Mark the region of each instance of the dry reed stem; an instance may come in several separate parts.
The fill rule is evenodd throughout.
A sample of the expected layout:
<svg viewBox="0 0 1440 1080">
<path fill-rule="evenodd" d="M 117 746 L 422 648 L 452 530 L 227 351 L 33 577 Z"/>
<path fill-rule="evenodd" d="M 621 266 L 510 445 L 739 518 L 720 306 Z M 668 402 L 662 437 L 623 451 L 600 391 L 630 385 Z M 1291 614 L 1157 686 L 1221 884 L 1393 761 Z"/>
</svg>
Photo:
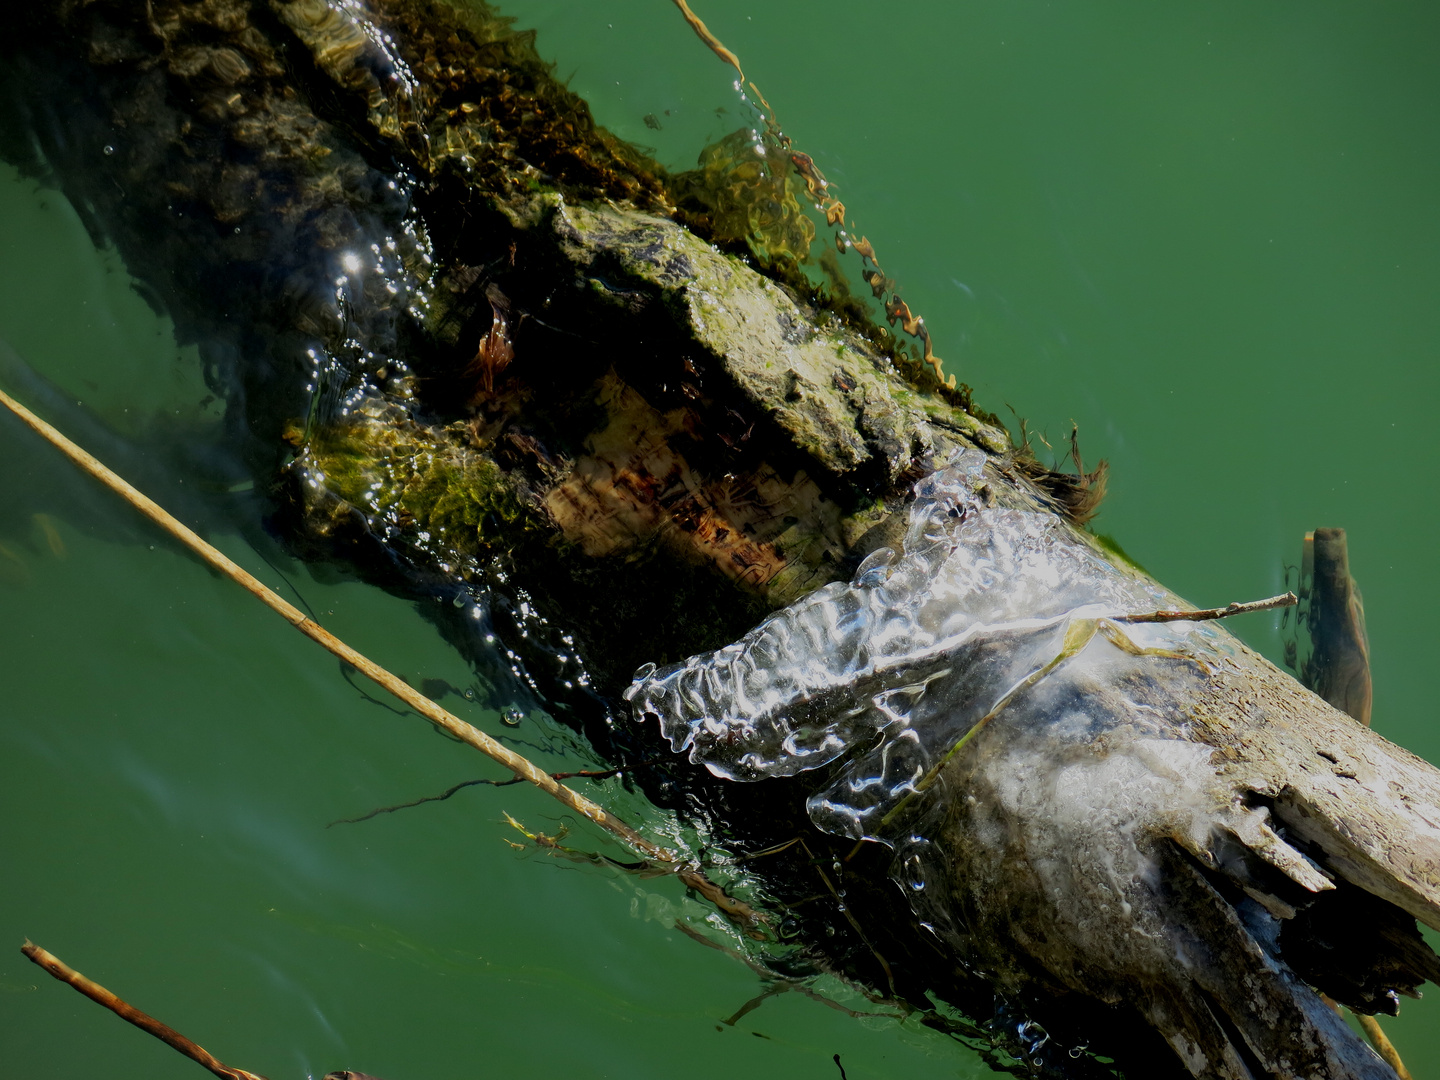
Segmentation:
<svg viewBox="0 0 1440 1080">
<path fill-rule="evenodd" d="M 479 751 L 572 810 L 612 833 L 641 855 L 660 862 L 677 863 L 676 855 L 654 844 L 599 805 L 562 784 L 517 753 L 442 708 L 408 684 L 345 644 L 257 579 L 67 437 L 0 390 L 0 401 L 27 425 L 87 473 L 96 478 L 197 555 L 209 566 L 235 581 L 310 638 L 358 670 L 442 730 Z"/>
<path fill-rule="evenodd" d="M 1377 1019 L 1373 1016 L 1356 1013 L 1358 1021 L 1379 1055 L 1394 1069 L 1400 1080 L 1414 1080 L 1404 1065 L 1396 1049 L 1382 1030 Z"/>
<path fill-rule="evenodd" d="M 1381 1028 L 1376 1017 L 1357 1012 L 1351 1007 L 1350 1012 L 1356 1019 L 1378 1054 L 1396 1073 L 1399 1080 L 1413 1080 L 1412 1075 L 1404 1065 L 1396 1049 Z M 1337 1013 L 1343 1016 L 1345 1007 L 1323 992 L 1319 995 L 1321 1000 Z"/>
<path fill-rule="evenodd" d="M 706 26 L 704 22 L 692 11 L 685 0 L 673 0 L 697 35 L 718 57 L 735 68 L 742 81 L 745 77 L 738 58 L 733 52 L 724 46 Z"/>
<path fill-rule="evenodd" d="M 60 981 L 67 983 L 79 992 L 110 1010 L 123 1019 L 162 1041 L 224 1080 L 267 1080 L 262 1076 L 225 1065 L 203 1048 L 163 1023 L 130 1005 L 108 990 L 69 967 L 52 954 L 27 940 L 21 951 L 29 959 Z"/>
</svg>

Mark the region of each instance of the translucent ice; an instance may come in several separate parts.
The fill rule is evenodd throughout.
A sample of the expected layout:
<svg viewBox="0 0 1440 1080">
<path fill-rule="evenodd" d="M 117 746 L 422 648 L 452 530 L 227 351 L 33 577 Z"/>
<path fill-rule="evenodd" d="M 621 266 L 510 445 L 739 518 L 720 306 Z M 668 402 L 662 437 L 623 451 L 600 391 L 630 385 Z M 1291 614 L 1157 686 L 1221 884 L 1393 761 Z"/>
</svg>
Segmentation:
<svg viewBox="0 0 1440 1080">
<path fill-rule="evenodd" d="M 867 821 L 887 809 L 1008 691 L 1057 655 L 1072 620 L 1148 610 L 1177 602 L 1153 583 L 1118 570 L 1084 543 L 1055 514 L 990 504 L 986 455 L 969 450 L 917 486 L 902 554 L 884 548 L 868 556 L 851 582 L 830 584 L 769 618 L 735 644 L 637 679 L 626 693 L 638 716 L 657 717 L 672 745 L 723 777 L 740 780 L 789 775 L 828 764 L 847 752 L 867 747 L 832 792 L 819 794 L 810 807 L 826 829 L 868 836 Z M 1173 646 L 1189 635 L 1170 627 L 1126 631 L 1144 646 Z"/>
</svg>

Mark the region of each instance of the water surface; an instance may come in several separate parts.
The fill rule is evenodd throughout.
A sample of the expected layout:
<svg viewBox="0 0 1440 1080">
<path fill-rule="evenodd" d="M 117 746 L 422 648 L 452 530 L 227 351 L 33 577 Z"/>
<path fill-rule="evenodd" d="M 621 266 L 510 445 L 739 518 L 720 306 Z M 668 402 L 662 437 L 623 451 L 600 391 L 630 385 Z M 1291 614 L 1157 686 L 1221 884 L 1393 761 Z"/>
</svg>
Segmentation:
<svg viewBox="0 0 1440 1080">
<path fill-rule="evenodd" d="M 986 408 L 1020 414 L 1058 447 L 1075 421 L 1086 457 L 1111 460 L 1111 494 L 1096 524 L 1170 587 L 1204 605 L 1277 593 L 1307 528 L 1345 526 L 1370 621 L 1377 729 L 1434 761 L 1440 754 L 1430 692 L 1440 598 L 1430 421 L 1440 399 L 1440 137 L 1432 113 L 1440 94 L 1440 15 L 1431 5 L 1043 3 L 805 4 L 776 0 L 698 8 L 773 104 L 785 129 L 820 165 L 935 338 L 937 352 Z M 353 1067 L 393 1080 L 486 1076 L 835 1078 L 838 1052 L 851 1079 L 987 1074 L 977 1054 L 913 1023 L 854 1018 L 793 993 L 771 998 L 731 1026 L 723 1023 L 762 989 L 749 968 L 674 931 L 674 919 L 706 917 L 673 882 L 634 880 L 513 851 L 503 810 L 551 832 L 561 816 L 541 794 L 471 787 L 448 801 L 327 831 L 325 823 L 497 772 L 470 752 L 361 697 L 327 655 L 162 540 L 4 420 L 0 433 L 0 944 L 0 1076 L 194 1077 L 198 1068 L 46 978 L 15 951 L 27 935 L 233 1063 L 279 1080 Z M 170 429 L 173 443 L 201 437 L 217 415 L 186 349 L 134 291 L 113 254 L 97 250 L 61 197 L 0 174 L 0 338 L 124 436 Z M 607 125 L 677 167 L 744 119 L 732 79 L 663 0 L 515 0 L 508 6 Z M 406 678 L 472 679 L 415 607 L 354 583 L 318 581 L 230 523 L 254 517 L 245 493 L 205 492 L 195 503 L 175 484 L 167 488 L 233 557 L 316 609 L 329 627 Z M 512 733 L 491 713 L 451 696 L 445 703 L 543 762 L 581 764 L 539 715 Z M 1435 1001 L 1386 1023 L 1417 1076 L 1440 1069 Z M 1235 629 L 1278 661 L 1282 640 L 1275 622 L 1254 616 Z M 644 811 L 610 782 L 587 791 L 635 818 Z M 820 986 L 856 1009 L 866 1005 L 837 983 Z M 165 452 L 131 464 L 166 475 Z"/>
</svg>

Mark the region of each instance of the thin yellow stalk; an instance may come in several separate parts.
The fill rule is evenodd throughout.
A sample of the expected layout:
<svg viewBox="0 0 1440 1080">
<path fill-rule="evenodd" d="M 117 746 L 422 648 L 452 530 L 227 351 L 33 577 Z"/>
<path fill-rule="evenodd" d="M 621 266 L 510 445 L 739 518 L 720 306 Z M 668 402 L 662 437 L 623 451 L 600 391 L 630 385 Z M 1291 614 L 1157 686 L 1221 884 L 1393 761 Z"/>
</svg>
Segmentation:
<svg viewBox="0 0 1440 1080">
<path fill-rule="evenodd" d="M 720 42 L 704 23 L 690 8 L 685 0 L 674 0 L 675 5 L 679 8 L 688 23 L 705 44 L 721 59 L 735 68 L 743 82 L 744 74 L 737 56 Z"/>
<path fill-rule="evenodd" d="M 0 401 L 25 423 L 87 473 L 105 485 L 196 554 L 211 567 L 235 581 L 311 639 L 358 670 L 442 730 L 483 753 L 515 775 L 541 789 L 568 808 L 603 827 L 643 856 L 661 862 L 676 863 L 674 854 L 654 844 L 599 805 L 562 784 L 522 756 L 452 714 L 333 635 L 218 550 L 105 465 L 1 390 Z"/>
<path fill-rule="evenodd" d="M 123 1019 L 164 1042 L 182 1054 L 201 1065 L 222 1080 L 266 1080 L 263 1076 L 225 1065 L 203 1048 L 167 1025 L 129 1004 L 108 990 L 68 966 L 44 949 L 27 941 L 21 951 L 29 959 L 54 977 L 110 1010 Z"/>
</svg>

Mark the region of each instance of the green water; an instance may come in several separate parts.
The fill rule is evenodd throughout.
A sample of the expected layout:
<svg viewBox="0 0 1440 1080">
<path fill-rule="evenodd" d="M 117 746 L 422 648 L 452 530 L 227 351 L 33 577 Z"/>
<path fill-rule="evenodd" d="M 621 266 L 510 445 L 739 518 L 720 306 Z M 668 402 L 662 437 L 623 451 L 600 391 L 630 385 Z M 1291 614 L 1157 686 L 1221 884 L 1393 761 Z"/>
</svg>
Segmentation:
<svg viewBox="0 0 1440 1080">
<path fill-rule="evenodd" d="M 1440 595 L 1431 413 L 1440 405 L 1440 10 L 1418 3 L 1068 3 L 729 3 L 698 7 L 772 103 L 789 135 L 819 163 L 935 338 L 937 351 L 987 408 L 1013 407 L 1058 445 L 1075 420 L 1086 457 L 1111 460 L 1111 494 L 1096 524 L 1167 584 L 1201 604 L 1277 593 L 1307 528 L 1345 526 L 1370 625 L 1379 731 L 1440 762 L 1440 731 L 1429 703 Z M 560 816 L 544 797 L 520 788 L 468 788 L 449 801 L 327 831 L 326 822 L 494 772 L 469 751 L 360 698 L 331 660 L 249 599 L 161 541 L 5 422 L 0 433 L 0 1078 L 197 1077 L 199 1069 L 50 980 L 15 951 L 26 935 L 235 1064 L 280 1080 L 348 1066 L 394 1080 L 495 1076 L 835 1078 L 837 1052 L 850 1078 L 985 1076 L 975 1053 L 909 1023 L 849 1016 L 792 992 L 724 1025 L 762 986 L 747 967 L 676 932 L 673 921 L 706 917 L 672 882 L 632 879 L 513 851 L 502 810 L 552 832 Z M 213 423 L 194 364 L 59 197 L 0 172 L 0 337 L 118 430 Z M 741 117 L 730 77 L 664 0 L 514 0 L 509 6 L 609 127 L 680 167 Z M 414 607 L 355 584 L 323 583 L 225 528 L 213 539 L 289 596 L 297 589 L 339 635 L 406 677 L 471 681 Z M 1417 1077 L 1440 1069 L 1434 1001 L 1408 1002 L 1387 1026 Z M 514 733 L 541 763 L 577 765 L 538 716 Z M 1236 629 L 1278 659 L 1276 626 L 1254 616 Z M 644 811 L 609 782 L 591 792 L 634 818 Z M 500 734 L 499 716 L 446 699 L 470 719 Z M 816 987 L 861 1009 L 843 986 Z"/>
</svg>

